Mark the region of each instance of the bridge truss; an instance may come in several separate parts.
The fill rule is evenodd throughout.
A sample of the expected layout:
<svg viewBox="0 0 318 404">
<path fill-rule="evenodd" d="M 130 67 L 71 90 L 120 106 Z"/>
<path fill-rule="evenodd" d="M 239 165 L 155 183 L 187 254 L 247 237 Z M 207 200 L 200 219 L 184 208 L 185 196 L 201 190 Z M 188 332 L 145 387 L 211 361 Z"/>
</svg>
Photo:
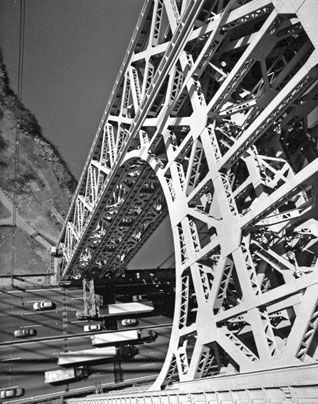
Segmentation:
<svg viewBox="0 0 318 404">
<path fill-rule="evenodd" d="M 318 117 L 318 29 L 314 16 L 318 16 L 318 3 L 313 0 L 146 0 L 100 124 L 70 209 L 60 241 L 63 252 L 62 279 L 68 279 L 80 274 L 86 278 L 118 276 L 168 213 L 175 246 L 176 292 L 175 313 L 171 339 L 165 363 L 155 385 L 159 388 L 169 382 L 199 379 L 219 374 L 262 370 L 311 364 L 317 361 L 318 287 L 317 157 Z"/>
</svg>

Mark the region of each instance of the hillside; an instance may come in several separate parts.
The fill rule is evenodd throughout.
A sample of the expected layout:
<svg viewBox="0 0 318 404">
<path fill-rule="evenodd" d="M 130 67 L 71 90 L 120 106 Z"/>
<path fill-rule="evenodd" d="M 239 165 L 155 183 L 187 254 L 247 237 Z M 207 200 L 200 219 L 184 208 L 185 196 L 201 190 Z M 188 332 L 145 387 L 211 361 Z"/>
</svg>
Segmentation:
<svg viewBox="0 0 318 404">
<path fill-rule="evenodd" d="M 49 247 L 56 242 L 62 228 L 63 220 L 68 210 L 72 194 L 76 186 L 76 182 L 65 163 L 54 146 L 43 137 L 40 126 L 32 113 L 21 103 L 10 88 L 8 77 L 5 66 L 0 58 L 0 263 L 0 275 L 11 273 L 12 263 L 12 252 L 13 238 L 12 233 L 14 189 L 16 190 L 16 222 L 17 226 L 16 237 L 16 251 L 14 273 L 28 273 L 47 272 L 50 265 Z M 16 133 L 18 129 L 18 159 L 15 159 L 16 154 Z"/>
</svg>

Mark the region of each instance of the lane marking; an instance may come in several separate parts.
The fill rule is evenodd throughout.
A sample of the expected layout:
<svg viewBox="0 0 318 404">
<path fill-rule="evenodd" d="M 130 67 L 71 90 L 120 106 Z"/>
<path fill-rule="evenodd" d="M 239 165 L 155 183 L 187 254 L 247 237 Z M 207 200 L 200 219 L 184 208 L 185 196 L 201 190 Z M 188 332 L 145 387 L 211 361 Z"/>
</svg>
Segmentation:
<svg viewBox="0 0 318 404">
<path fill-rule="evenodd" d="M 67 293 L 65 289 L 64 288 L 63 295 L 63 310 L 62 314 L 63 328 L 63 334 L 68 334 L 68 313 L 67 308 L 68 310 L 67 303 Z M 66 337 L 64 340 L 64 352 L 67 352 L 68 350 L 68 340 Z"/>
<path fill-rule="evenodd" d="M 17 385 L 15 386 L 11 386 L 7 387 L 11 389 L 12 388 L 16 388 L 20 386 Z M 1 386 L 0 391 L 6 390 L 8 388 L 2 388 Z"/>
<path fill-rule="evenodd" d="M 26 397 L 22 399 L 12 400 L 8 401 L 4 401 L 3 404 L 10 403 L 19 403 L 24 404 L 26 399 L 31 401 L 33 400 L 37 400 L 43 398 L 53 398 L 58 397 L 65 394 L 65 390 L 62 391 L 54 392 L 53 392 L 49 394 L 39 395 L 31 397 Z M 90 394 L 90 390 L 92 390 L 96 388 L 95 384 L 90 386 L 87 386 L 69 390 L 69 393 L 75 393 L 82 390 L 87 390 L 89 395 Z M 142 379 L 148 380 L 153 377 L 154 379 L 158 376 L 155 374 L 156 375 L 142 376 L 137 378 L 133 378 L 125 380 L 125 384 L 127 382 L 137 381 L 144 380 Z M 114 382 L 109 382 L 107 383 L 102 383 L 101 387 L 103 388 L 109 386 L 114 386 Z"/>
<path fill-rule="evenodd" d="M 25 312 L 19 313 L 21 312 L 14 313 L 12 314 L 16 314 L 21 316 L 36 315 L 48 313 L 54 312 L 58 313 L 62 313 L 63 311 L 63 309 L 57 310 L 59 309 L 54 309 L 52 310 L 35 310 L 31 312 Z M 8 316 L 7 312 L 6 314 L 0 314 L 0 317 L 6 317 Z M 67 311 L 74 312 L 72 311 L 76 311 L 79 309 L 71 309 Z"/>
<path fill-rule="evenodd" d="M 47 288 L 43 289 L 44 288 L 40 289 L 37 289 L 31 292 L 34 293 L 42 291 L 54 291 L 52 290 L 56 291 L 56 290 L 60 291 L 62 289 L 60 288 Z M 12 294 L 13 293 L 27 293 L 24 291 L 20 291 L 14 290 L 9 292 Z"/>
<path fill-rule="evenodd" d="M 157 364 L 155 363 L 150 363 L 148 364 L 144 364 L 138 366 L 140 367 L 149 367 Z"/>
<path fill-rule="evenodd" d="M 20 360 L 21 360 L 21 357 L 17 357 L 13 358 L 9 358 L 1 360 L 1 362 L 9 361 Z"/>
<path fill-rule="evenodd" d="M 72 323 L 77 323 L 82 322 L 86 322 L 89 320 L 84 320 L 86 319 L 82 320 L 76 320 L 69 322 Z"/>
<path fill-rule="evenodd" d="M 42 324 L 34 324 L 32 325 L 26 325 L 22 327 L 25 328 L 30 328 L 37 327 L 41 327 L 44 325 Z"/>
<path fill-rule="evenodd" d="M 70 337 L 71 334 L 68 334 L 68 337 L 63 336 L 63 334 L 54 336 L 54 338 L 51 338 L 51 335 L 49 339 L 48 340 L 46 335 L 46 337 L 42 337 L 40 341 L 39 340 L 33 341 L 31 339 L 27 341 L 23 341 L 23 345 L 37 344 L 45 342 L 45 343 L 48 342 L 53 341 L 51 342 L 61 341 L 65 338 L 72 339 L 72 340 L 77 339 L 83 339 L 87 338 L 87 341 L 90 341 L 90 336 L 91 336 L 88 332 L 87 334 L 89 335 L 73 336 Z M 5 342 L 0 345 L 0 349 L 5 348 L 3 349 L 7 349 L 8 345 L 5 345 Z M 16 343 L 14 344 L 8 344 L 11 345 L 19 345 Z M 9 342 L 11 341 L 6 341 Z"/>
<path fill-rule="evenodd" d="M 36 344 L 49 341 L 56 341 L 61 340 L 65 338 L 72 339 L 88 339 L 90 338 L 92 334 L 88 333 L 81 332 L 79 336 L 78 334 L 80 333 L 73 334 L 69 334 L 66 336 L 62 335 L 64 334 L 51 336 L 42 337 L 41 339 L 25 341 L 19 341 L 19 343 L 23 342 L 23 345 Z M 162 325 L 155 327 L 151 326 L 147 326 L 143 328 L 141 328 L 146 330 L 150 328 L 163 330 L 167 328 L 171 328 L 171 323 L 169 324 Z M 2 347 L 6 349 L 8 345 L 15 345 L 19 344 L 17 342 L 11 343 L 10 342 L 12 341 L 3 341 L 5 342 L 0 342 L 0 350 Z M 105 332 L 110 334 L 118 331 L 119 330 L 109 331 L 109 330 Z M 149 352 L 151 352 L 151 348 L 149 348 Z"/>
<path fill-rule="evenodd" d="M 63 391 L 53 392 L 55 393 L 39 395 L 31 397 L 25 397 L 24 399 L 10 400 L 10 403 L 22 403 L 26 402 L 24 400 L 26 399 L 31 401 L 36 399 L 37 400 L 43 398 L 54 397 L 63 395 L 64 397 L 65 391 L 64 389 Z M 77 392 L 83 390 L 88 390 L 94 388 L 95 386 L 91 385 L 93 386 L 87 386 L 70 390 L 70 392 Z M 113 385 L 113 383 L 107 383 L 107 385 Z M 5 401 L 4 404 L 9 403 L 9 401 Z"/>
</svg>

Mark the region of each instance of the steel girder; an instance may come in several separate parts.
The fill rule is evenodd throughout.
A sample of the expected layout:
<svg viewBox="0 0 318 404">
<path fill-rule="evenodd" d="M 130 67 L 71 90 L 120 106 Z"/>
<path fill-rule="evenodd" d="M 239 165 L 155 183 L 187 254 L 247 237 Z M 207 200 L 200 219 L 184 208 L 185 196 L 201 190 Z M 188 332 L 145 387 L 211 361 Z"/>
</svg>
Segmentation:
<svg viewBox="0 0 318 404">
<path fill-rule="evenodd" d="M 318 15 L 318 2 L 310 0 L 276 1 L 262 0 L 207 0 L 203 1 L 149 0 L 145 4 L 91 149 L 61 237 L 64 259 L 64 279 L 80 271 L 102 275 L 122 270 L 131 249 L 137 249 L 165 215 L 164 201 L 158 197 L 162 191 L 169 214 L 174 239 L 176 266 L 176 297 L 174 323 L 167 357 L 154 388 L 159 388 L 173 380 L 192 380 L 218 374 L 303 365 L 317 360 L 318 288 L 317 155 L 318 29 L 313 16 Z"/>
</svg>

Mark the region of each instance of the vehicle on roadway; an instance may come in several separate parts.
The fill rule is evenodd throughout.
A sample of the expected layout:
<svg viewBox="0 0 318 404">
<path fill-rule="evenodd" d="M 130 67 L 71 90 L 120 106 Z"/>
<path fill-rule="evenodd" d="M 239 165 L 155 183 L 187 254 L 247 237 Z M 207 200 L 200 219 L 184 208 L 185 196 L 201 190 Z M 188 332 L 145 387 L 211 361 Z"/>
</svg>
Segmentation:
<svg viewBox="0 0 318 404">
<path fill-rule="evenodd" d="M 117 353 L 123 358 L 126 359 L 130 359 L 137 355 L 139 352 L 139 350 L 133 345 L 128 345 L 130 344 L 126 345 L 125 345 L 119 348 L 118 349 Z"/>
<path fill-rule="evenodd" d="M 133 316 L 138 313 L 148 313 L 154 310 L 153 304 L 150 301 L 146 303 L 148 304 L 138 302 L 118 303 L 110 304 L 106 307 L 105 311 L 102 307 L 100 310 L 100 316 L 104 315 L 109 316 Z"/>
<path fill-rule="evenodd" d="M 76 313 L 76 318 L 80 320 L 84 320 L 85 319 L 90 317 L 86 315 L 84 311 L 80 310 L 77 310 Z"/>
<path fill-rule="evenodd" d="M 36 329 L 32 328 L 25 328 L 21 327 L 20 329 L 14 331 L 14 337 L 17 338 L 22 338 L 26 337 L 35 336 L 37 332 Z"/>
<path fill-rule="evenodd" d="M 79 351 L 75 351 L 63 352 L 59 353 L 58 358 L 58 366 L 65 366 L 72 365 L 77 363 L 80 364 L 90 362 L 98 361 L 115 357 L 117 352 L 115 346 L 111 346 L 104 348 L 96 348 Z"/>
<path fill-rule="evenodd" d="M 142 342 L 150 343 L 155 341 L 157 339 L 158 335 L 156 331 L 152 330 L 148 330 L 148 335 L 144 336 L 142 336 Z"/>
<path fill-rule="evenodd" d="M 148 330 L 148 334 L 146 334 L 146 330 L 124 330 L 126 331 L 111 332 L 92 335 L 91 338 L 92 345 L 97 346 L 110 344 L 114 344 L 118 345 L 128 343 L 132 343 L 141 344 L 145 342 L 149 343 L 154 341 L 158 336 L 156 332 L 152 330 Z"/>
<path fill-rule="evenodd" d="M 85 325 L 83 329 L 84 329 L 84 332 L 99 331 L 103 328 L 102 327 L 101 324 L 87 324 L 89 325 Z"/>
<path fill-rule="evenodd" d="M 7 399 L 23 396 L 25 392 L 25 391 L 23 388 L 19 387 L 10 387 L 10 388 L 3 390 L 0 391 L 0 398 L 2 399 L 4 399 L 9 398 Z"/>
<path fill-rule="evenodd" d="M 136 302 L 142 301 L 142 300 L 147 298 L 147 296 L 145 295 L 133 295 L 132 297 L 132 301 L 138 301 Z"/>
<path fill-rule="evenodd" d="M 76 318 L 78 319 L 95 318 L 93 319 L 100 318 L 108 317 L 125 316 L 133 316 L 138 313 L 148 313 L 154 310 L 153 304 L 150 301 L 146 304 L 138 302 L 120 303 L 108 304 L 110 305 L 99 307 L 97 309 L 97 313 L 91 316 L 83 311 L 79 310 L 76 311 Z"/>
<path fill-rule="evenodd" d="M 54 305 L 56 304 L 51 301 L 38 301 L 33 304 L 33 309 L 36 310 L 46 310 L 53 309 L 57 306 Z"/>
<path fill-rule="evenodd" d="M 138 320 L 134 318 L 126 318 L 128 319 L 123 319 L 121 322 L 122 326 L 126 326 L 125 327 L 129 326 L 133 326 L 138 325 Z"/>
<path fill-rule="evenodd" d="M 120 355 L 126 359 L 130 359 L 136 355 L 139 351 L 135 346 L 131 345 L 127 345 L 124 347 L 117 348 L 114 346 L 99 348 L 95 348 L 86 350 L 78 351 L 61 352 L 58 356 L 58 366 L 68 366 L 76 364 L 81 364 L 91 362 L 97 362 L 103 361 L 114 358 L 116 355 Z"/>
<path fill-rule="evenodd" d="M 86 366 L 81 366 L 77 367 L 73 367 L 62 369 L 55 369 L 50 371 L 46 371 L 44 375 L 45 379 L 45 383 L 53 384 L 56 383 L 67 381 L 78 380 L 88 377 L 88 371 Z"/>
</svg>

